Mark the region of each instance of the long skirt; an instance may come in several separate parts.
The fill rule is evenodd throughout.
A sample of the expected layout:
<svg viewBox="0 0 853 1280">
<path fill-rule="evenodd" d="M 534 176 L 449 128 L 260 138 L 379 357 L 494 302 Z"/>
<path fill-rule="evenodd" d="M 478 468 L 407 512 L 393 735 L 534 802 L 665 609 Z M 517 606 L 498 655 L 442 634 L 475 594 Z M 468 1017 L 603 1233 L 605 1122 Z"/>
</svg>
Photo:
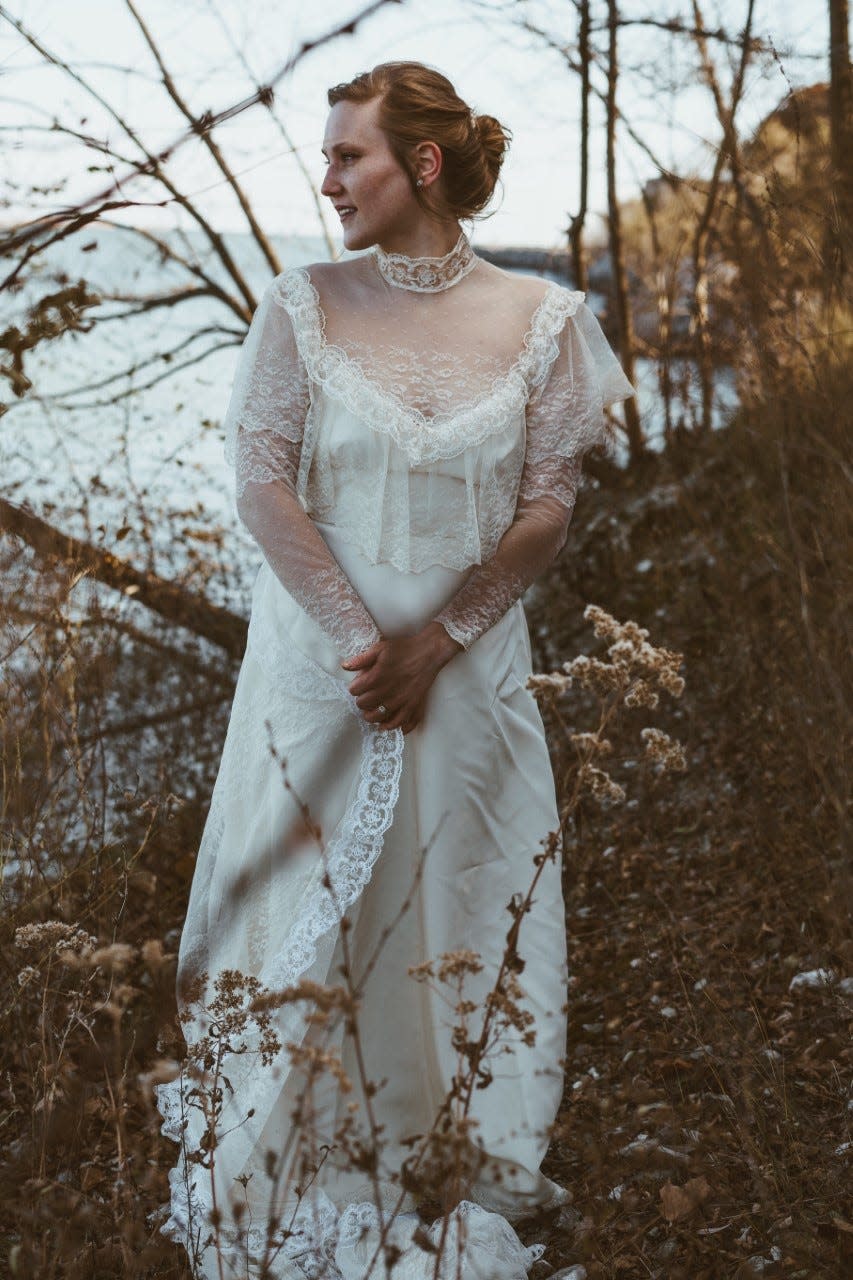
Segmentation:
<svg viewBox="0 0 853 1280">
<path fill-rule="evenodd" d="M 255 582 L 247 647 L 195 872 L 179 956 L 179 1007 L 188 1048 L 180 1078 L 157 1088 L 164 1132 L 180 1144 L 165 1232 L 186 1246 L 198 1277 L 258 1275 L 274 1280 L 362 1280 L 389 1275 L 399 1280 L 521 1280 L 542 1249 L 523 1246 L 510 1223 L 570 1198 L 540 1171 L 561 1096 L 565 1030 L 566 948 L 559 852 L 554 785 L 541 717 L 525 684 L 531 661 L 528 630 L 521 602 L 441 671 L 431 690 L 423 723 L 408 735 L 368 725 L 360 715 L 335 648 L 264 563 Z M 410 632 L 426 623 L 465 577 L 439 566 L 416 575 L 369 562 L 322 530 L 385 635 Z"/>
</svg>

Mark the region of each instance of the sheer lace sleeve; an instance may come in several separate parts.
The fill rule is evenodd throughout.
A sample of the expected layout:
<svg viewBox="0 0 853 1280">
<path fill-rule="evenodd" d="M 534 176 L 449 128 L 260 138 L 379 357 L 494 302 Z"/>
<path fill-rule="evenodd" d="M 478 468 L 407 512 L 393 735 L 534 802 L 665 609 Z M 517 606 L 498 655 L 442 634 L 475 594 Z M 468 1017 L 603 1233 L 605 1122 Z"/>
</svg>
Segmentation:
<svg viewBox="0 0 853 1280">
<path fill-rule="evenodd" d="M 543 383 L 534 387 L 526 412 L 527 437 L 524 468 L 518 495 L 523 501 L 541 494 L 549 494 L 573 509 L 581 468 L 575 464 L 591 449 L 613 454 L 616 435 L 604 413 L 605 407 L 634 395 L 634 390 L 623 372 L 594 315 L 586 304 L 580 303 L 573 315 L 569 317 L 559 336 L 557 354 Z"/>
<path fill-rule="evenodd" d="M 533 388 L 526 410 L 526 448 L 515 516 L 492 557 L 476 568 L 436 619 L 466 649 L 488 628 L 494 625 L 557 555 L 565 542 L 580 479 L 584 454 L 594 447 L 612 453 L 616 438 L 603 412 L 606 406 L 635 394 L 592 313 L 582 302 L 560 332 L 556 357 Z"/>
<path fill-rule="evenodd" d="M 296 486 L 303 433 L 311 402 L 309 379 L 297 349 L 292 323 L 286 309 L 278 302 L 274 281 L 262 296 L 243 344 L 225 419 L 225 457 L 234 468 L 237 512 L 283 586 L 331 639 L 343 658 L 354 656 L 380 637 L 376 624 L 298 498 Z"/>
</svg>

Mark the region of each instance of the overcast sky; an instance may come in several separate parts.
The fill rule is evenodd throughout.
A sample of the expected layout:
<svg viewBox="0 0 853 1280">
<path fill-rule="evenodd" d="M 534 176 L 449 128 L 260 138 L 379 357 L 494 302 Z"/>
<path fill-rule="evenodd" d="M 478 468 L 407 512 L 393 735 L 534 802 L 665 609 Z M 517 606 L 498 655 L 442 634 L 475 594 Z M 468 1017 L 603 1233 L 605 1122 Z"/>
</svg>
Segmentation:
<svg viewBox="0 0 853 1280">
<path fill-rule="evenodd" d="M 514 134 L 494 217 L 478 226 L 473 239 L 482 244 L 562 245 L 568 216 L 577 203 L 578 87 L 561 56 L 517 25 L 522 15 L 571 44 L 577 20 L 570 0 L 408 0 L 388 4 L 349 35 L 310 53 L 277 89 L 278 109 L 316 184 L 322 182 L 326 88 L 382 61 L 414 58 L 441 68 L 473 108 L 496 115 Z M 303 40 L 318 36 L 363 9 L 358 0 L 171 0 L 134 0 L 191 108 L 219 110 L 240 100 L 277 71 Z M 104 173 L 86 171 L 98 158 L 54 133 L 10 133 L 10 122 L 50 123 L 51 117 L 110 142 L 129 160 L 139 154 L 96 104 L 57 70 L 41 68 L 41 60 L 7 21 L 0 19 L 0 93 L 6 140 L 0 216 L 5 223 L 25 221 L 58 205 L 84 198 L 104 185 Z M 4 6 L 55 54 L 81 71 L 156 150 L 181 132 L 185 124 L 158 83 L 158 70 L 123 0 L 13 0 Z M 694 50 L 659 33 L 632 26 L 622 36 L 624 71 L 620 107 L 663 163 L 681 170 L 701 171 L 718 134 L 707 92 L 698 86 Z M 317 217 L 305 180 L 264 108 L 256 106 L 219 128 L 215 135 L 245 187 L 264 229 L 272 233 L 316 234 Z M 778 55 L 753 72 L 744 104 L 741 128 L 753 127 L 791 87 L 826 79 L 827 15 L 824 0 L 757 0 L 755 34 L 772 39 Z M 246 229 L 235 198 L 195 138 L 180 149 L 168 166 L 181 190 L 194 197 L 218 230 Z M 652 163 L 623 135 L 620 147 L 620 190 L 626 198 L 655 172 Z M 173 202 L 162 208 L 137 208 L 116 216 L 161 229 L 190 222 Z M 685 0 L 622 0 L 623 17 L 684 15 L 690 7 Z M 706 23 L 738 30 L 747 0 L 703 0 Z M 592 208 L 600 212 L 605 202 L 601 113 L 596 106 L 592 156 Z M 125 193 L 143 200 L 162 199 L 162 190 L 137 179 Z M 601 0 L 593 1 L 594 14 L 607 11 Z M 31 197 L 31 185 L 47 189 Z"/>
</svg>

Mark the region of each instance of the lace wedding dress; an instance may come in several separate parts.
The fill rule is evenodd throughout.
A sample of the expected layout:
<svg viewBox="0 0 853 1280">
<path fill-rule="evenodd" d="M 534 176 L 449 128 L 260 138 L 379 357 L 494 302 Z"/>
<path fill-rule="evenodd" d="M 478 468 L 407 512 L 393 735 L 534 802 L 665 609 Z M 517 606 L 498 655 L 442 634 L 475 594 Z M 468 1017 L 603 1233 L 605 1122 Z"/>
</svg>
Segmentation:
<svg viewBox="0 0 853 1280">
<path fill-rule="evenodd" d="M 180 951 L 178 986 L 189 1058 L 180 1078 L 157 1089 L 166 1133 L 181 1145 L 165 1232 L 188 1247 L 198 1275 L 343 1280 L 521 1280 L 542 1248 L 523 1246 L 510 1222 L 569 1198 L 539 1170 L 561 1095 L 565 1026 L 566 943 L 558 859 L 545 860 L 532 909 L 521 921 L 519 986 L 530 1026 L 512 1021 L 487 1060 L 488 1086 L 472 1091 L 464 1122 L 480 1161 L 457 1208 L 421 1221 L 417 1197 L 399 1172 L 432 1127 L 464 1064 L 454 1034 L 456 992 L 409 970 L 461 949 L 479 954 L 463 988 L 471 1037 L 502 962 L 511 901 L 526 893 L 546 836 L 559 826 L 542 720 L 525 683 L 532 659 L 521 594 L 564 544 L 585 451 L 613 444 L 603 407 L 633 394 L 582 294 L 536 278 L 509 275 L 476 256 L 464 234 L 445 258 L 416 259 L 374 251 L 343 263 L 285 270 L 269 284 L 245 339 L 226 419 L 226 456 L 235 467 L 238 512 L 264 554 L 254 588 L 248 642 L 193 882 Z M 409 634 L 438 619 L 462 647 L 433 684 L 423 724 L 406 736 L 364 722 L 340 664 L 383 635 Z M 348 1013 L 331 1016 L 320 984 L 339 985 L 344 962 L 358 994 L 357 1037 Z M 260 1014 L 246 1013 L 257 990 L 286 994 Z"/>
</svg>

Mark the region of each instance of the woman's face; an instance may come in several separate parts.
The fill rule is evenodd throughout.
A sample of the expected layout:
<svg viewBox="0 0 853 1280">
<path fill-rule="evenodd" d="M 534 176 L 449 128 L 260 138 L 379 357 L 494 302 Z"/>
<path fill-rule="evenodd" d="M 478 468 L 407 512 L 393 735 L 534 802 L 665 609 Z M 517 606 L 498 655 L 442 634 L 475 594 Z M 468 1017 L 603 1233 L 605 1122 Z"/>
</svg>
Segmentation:
<svg viewBox="0 0 853 1280">
<path fill-rule="evenodd" d="M 380 102 L 378 98 L 365 103 L 339 102 L 332 107 L 328 117 L 323 146 L 328 166 L 321 192 L 332 200 L 342 224 L 345 248 L 352 250 L 365 249 L 376 243 L 389 248 L 408 234 L 424 215 L 413 193 L 410 178 L 395 157 L 384 133 L 377 123 Z"/>
</svg>

